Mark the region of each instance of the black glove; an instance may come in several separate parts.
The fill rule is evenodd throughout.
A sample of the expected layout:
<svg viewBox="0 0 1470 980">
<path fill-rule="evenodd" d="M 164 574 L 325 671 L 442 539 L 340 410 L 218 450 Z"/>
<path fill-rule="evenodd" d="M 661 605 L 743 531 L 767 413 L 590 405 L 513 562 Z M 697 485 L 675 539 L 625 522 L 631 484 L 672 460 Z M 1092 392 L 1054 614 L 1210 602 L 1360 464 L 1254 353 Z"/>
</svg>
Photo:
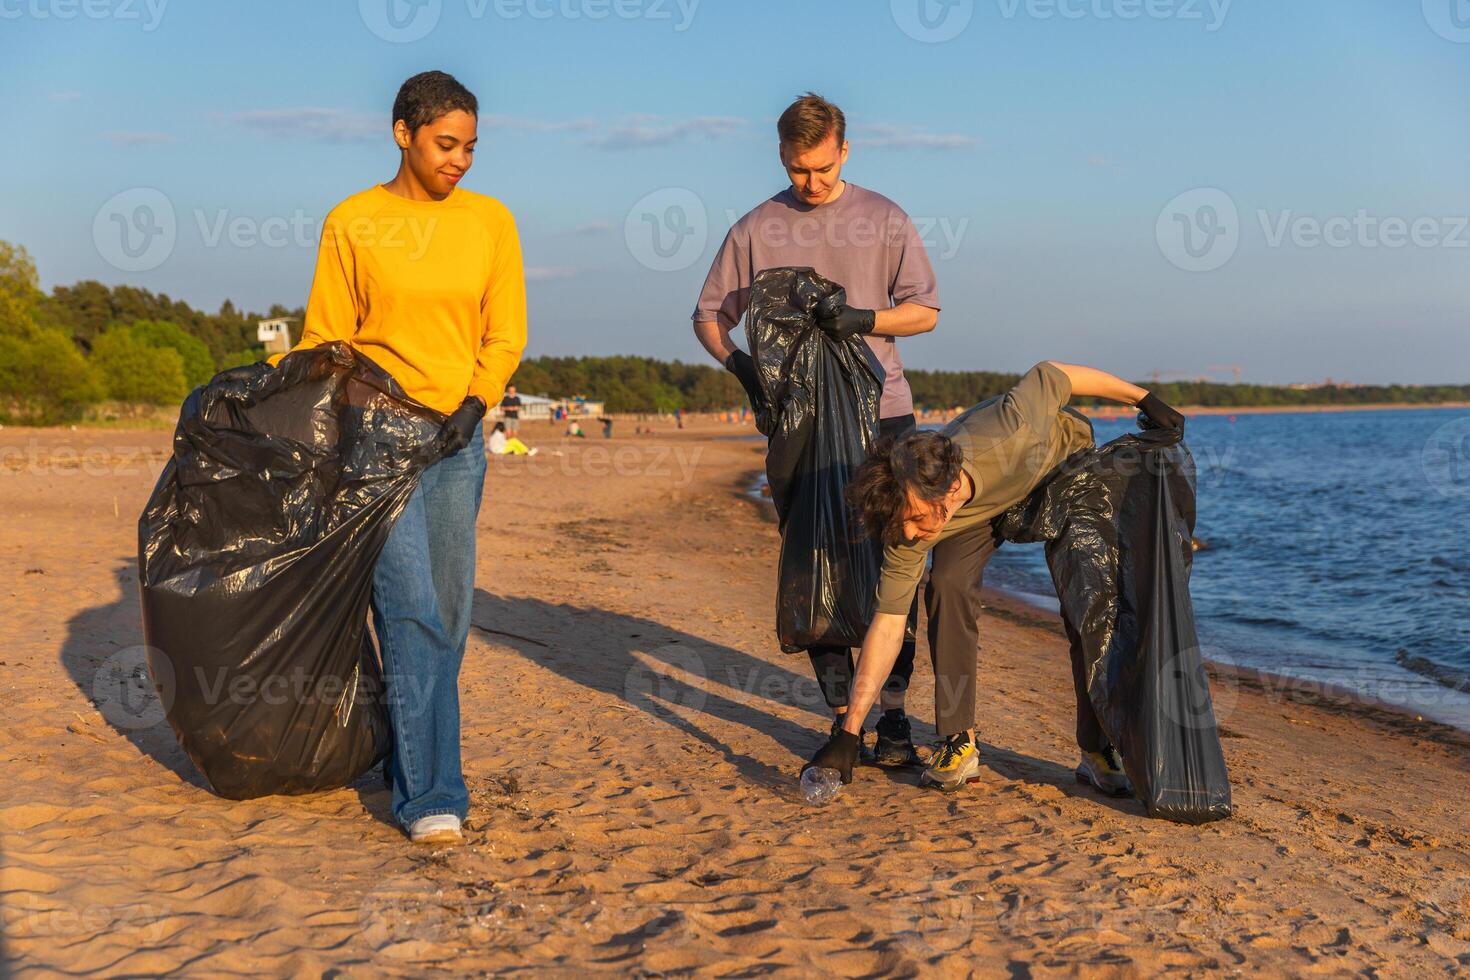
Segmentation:
<svg viewBox="0 0 1470 980">
<path fill-rule="evenodd" d="M 1137 421 L 1141 429 L 1168 429 L 1183 433 L 1186 418 L 1152 393 L 1148 393 L 1137 404 L 1140 414 Z"/>
<path fill-rule="evenodd" d="M 485 402 L 477 396 L 470 395 L 461 404 L 448 418 L 441 428 L 438 438 L 441 458 L 451 456 L 467 446 L 473 437 L 476 427 L 482 419 L 486 412 Z"/>
<path fill-rule="evenodd" d="M 816 768 L 836 769 L 839 773 L 843 784 L 852 783 L 852 770 L 859 757 L 861 741 L 859 736 L 839 729 L 802 769 L 803 774 L 807 769 Z"/>
<path fill-rule="evenodd" d="M 855 308 L 844 304 L 838 308 L 834 314 L 829 317 L 818 316 L 817 326 L 833 338 L 840 341 L 856 335 L 871 334 L 875 326 L 876 316 L 875 311 Z"/>
<path fill-rule="evenodd" d="M 724 362 L 725 369 L 735 376 L 742 386 L 752 407 L 758 410 L 763 403 L 764 396 L 760 385 L 758 371 L 751 356 L 743 350 L 736 349 Z"/>
</svg>

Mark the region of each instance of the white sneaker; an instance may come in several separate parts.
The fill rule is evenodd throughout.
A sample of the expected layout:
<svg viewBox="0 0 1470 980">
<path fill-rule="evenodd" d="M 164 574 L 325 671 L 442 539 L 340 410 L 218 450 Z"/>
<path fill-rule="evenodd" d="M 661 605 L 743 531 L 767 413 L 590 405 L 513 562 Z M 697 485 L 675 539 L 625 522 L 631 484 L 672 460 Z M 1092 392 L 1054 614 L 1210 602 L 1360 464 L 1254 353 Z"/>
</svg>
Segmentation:
<svg viewBox="0 0 1470 980">
<path fill-rule="evenodd" d="M 462 842 L 461 820 L 453 814 L 438 814 L 423 817 L 413 822 L 409 829 L 409 836 L 412 842 L 420 844 L 437 845 L 450 845 Z"/>
</svg>

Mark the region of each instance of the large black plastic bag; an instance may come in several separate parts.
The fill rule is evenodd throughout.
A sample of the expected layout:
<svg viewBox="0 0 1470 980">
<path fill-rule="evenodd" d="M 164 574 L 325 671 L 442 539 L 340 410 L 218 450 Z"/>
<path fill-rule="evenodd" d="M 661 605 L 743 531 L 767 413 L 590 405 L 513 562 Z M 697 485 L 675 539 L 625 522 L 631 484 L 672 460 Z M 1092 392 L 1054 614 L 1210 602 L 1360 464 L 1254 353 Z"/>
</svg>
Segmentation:
<svg viewBox="0 0 1470 980">
<path fill-rule="evenodd" d="M 389 533 L 426 467 L 438 458 L 435 440 L 444 416 L 410 399 L 383 370 L 342 343 L 291 353 L 274 370 L 264 363 L 225 371 L 187 397 L 177 425 L 172 454 L 139 521 L 139 555 L 143 621 L 151 674 L 179 742 L 218 794 L 231 799 L 310 792 L 347 785 L 383 757 L 391 744 L 379 661 L 366 627 L 374 566 Z"/>
<path fill-rule="evenodd" d="M 853 528 L 843 496 L 845 486 L 876 440 L 884 370 L 860 336 L 838 342 L 815 326 L 818 311 L 835 310 L 847 300 L 843 288 L 806 268 L 776 268 L 759 272 L 753 281 L 746 317 L 747 344 L 758 371 L 764 403 L 756 406 L 757 429 L 768 437 L 767 476 L 782 535 L 777 604 L 777 634 L 783 650 L 791 653 L 817 645 L 860 645 L 872 615 L 881 563 L 881 545 L 861 537 Z"/>
<path fill-rule="evenodd" d="M 1123 436 L 1103 446 L 1075 453 L 1026 500 L 1007 511 L 997 522 L 1002 539 L 1016 542 L 1043 541 L 1069 639 L 1081 648 L 1090 699 L 1105 732 L 1119 752 L 1136 794 L 1151 815 L 1185 823 L 1202 823 L 1231 815 L 1230 786 L 1198 642 L 1189 591 L 1195 511 L 1195 468 L 1190 454 L 1175 432 L 1152 430 Z"/>
</svg>

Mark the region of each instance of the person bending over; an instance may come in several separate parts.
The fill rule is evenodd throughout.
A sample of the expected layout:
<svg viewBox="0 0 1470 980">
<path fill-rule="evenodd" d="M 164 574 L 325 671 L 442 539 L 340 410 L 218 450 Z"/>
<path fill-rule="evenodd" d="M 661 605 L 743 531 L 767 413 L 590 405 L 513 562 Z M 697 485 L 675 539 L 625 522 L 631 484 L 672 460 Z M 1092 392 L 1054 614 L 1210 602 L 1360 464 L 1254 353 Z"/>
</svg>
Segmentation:
<svg viewBox="0 0 1470 980">
<path fill-rule="evenodd" d="M 1028 496 L 1069 456 L 1094 444 L 1090 422 L 1066 406 L 1072 396 L 1094 396 L 1137 407 L 1152 426 L 1183 430 L 1183 416 L 1144 389 L 1093 368 L 1048 361 L 1034 366 L 1007 394 L 972 407 L 940 431 L 920 432 L 877 446 L 849 483 L 848 497 L 862 530 L 886 544 L 875 615 L 863 642 L 844 724 L 806 766 L 836 769 L 847 783 L 858 754 L 860 725 L 877 698 L 903 641 L 906 614 L 931 552 L 928 636 L 935 677 L 936 724 L 942 743 L 921 781 L 953 790 L 978 777 L 979 758 L 974 731 L 980 579 L 985 564 L 998 545 L 993 520 Z M 1131 792 L 1115 750 L 1107 742 L 1088 697 L 1083 669 L 1074 643 L 1072 661 L 1081 760 L 1077 776 L 1105 793 L 1121 795 Z"/>
</svg>

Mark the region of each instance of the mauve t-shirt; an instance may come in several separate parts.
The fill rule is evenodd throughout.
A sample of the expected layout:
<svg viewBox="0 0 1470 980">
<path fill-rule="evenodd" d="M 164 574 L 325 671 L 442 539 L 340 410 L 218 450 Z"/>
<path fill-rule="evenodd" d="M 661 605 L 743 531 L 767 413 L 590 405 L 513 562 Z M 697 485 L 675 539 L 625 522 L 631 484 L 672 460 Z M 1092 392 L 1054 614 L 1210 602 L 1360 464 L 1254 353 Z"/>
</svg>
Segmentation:
<svg viewBox="0 0 1470 980">
<path fill-rule="evenodd" d="M 845 288 L 850 306 L 879 310 L 910 302 L 940 310 L 934 273 L 920 236 L 906 213 L 888 198 L 847 181 L 843 192 L 834 202 L 814 207 L 798 200 L 789 187 L 748 213 L 731 228 L 714 260 L 693 315 L 694 322 L 718 322 L 733 330 L 746 312 L 751 284 L 759 270 L 780 267 L 808 267 Z M 911 414 L 914 406 L 894 337 L 868 335 L 865 339 L 887 372 L 879 416 L 889 418 Z"/>
</svg>

